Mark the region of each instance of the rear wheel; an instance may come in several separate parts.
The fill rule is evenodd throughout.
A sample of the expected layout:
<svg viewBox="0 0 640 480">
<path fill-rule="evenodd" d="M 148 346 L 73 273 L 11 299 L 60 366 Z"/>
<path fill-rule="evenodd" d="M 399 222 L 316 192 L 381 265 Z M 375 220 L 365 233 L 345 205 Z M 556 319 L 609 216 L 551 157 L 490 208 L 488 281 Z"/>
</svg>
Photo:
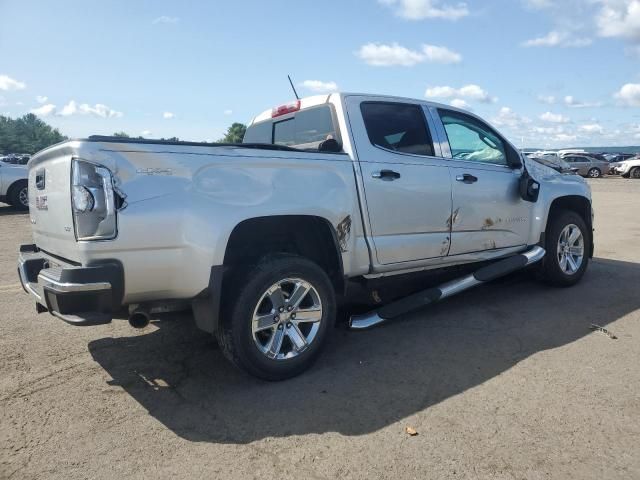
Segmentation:
<svg viewBox="0 0 640 480">
<path fill-rule="evenodd" d="M 630 177 L 636 179 L 640 179 L 640 167 L 635 167 L 631 169 L 629 175 Z"/>
<path fill-rule="evenodd" d="M 571 286 L 579 282 L 586 270 L 589 260 L 590 233 L 583 218 L 574 211 L 560 211 L 550 219 L 545 242 L 546 254 L 541 269 L 542 279 L 548 283 L 558 286 Z"/>
<path fill-rule="evenodd" d="M 334 290 L 326 273 L 316 264 L 300 256 L 280 254 L 264 258 L 258 265 L 235 276 L 229 289 L 231 302 L 223 308 L 222 324 L 218 332 L 218 340 L 225 356 L 240 368 L 255 376 L 267 380 L 283 380 L 299 374 L 311 366 L 318 356 L 335 321 L 336 307 Z"/>
<path fill-rule="evenodd" d="M 594 167 L 588 171 L 588 176 L 591 178 L 598 178 L 602 176 L 602 175 L 601 171 L 597 168 Z"/>
<path fill-rule="evenodd" d="M 19 181 L 11 187 L 8 197 L 9 203 L 15 208 L 21 210 L 26 210 L 29 208 L 28 189 L 28 185 L 26 181 Z"/>
</svg>

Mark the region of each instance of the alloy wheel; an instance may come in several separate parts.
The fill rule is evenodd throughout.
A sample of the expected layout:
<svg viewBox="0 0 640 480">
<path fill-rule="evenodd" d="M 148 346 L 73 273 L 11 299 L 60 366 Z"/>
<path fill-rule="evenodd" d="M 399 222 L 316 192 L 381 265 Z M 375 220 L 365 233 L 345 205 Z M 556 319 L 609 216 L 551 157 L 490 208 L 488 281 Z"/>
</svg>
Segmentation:
<svg viewBox="0 0 640 480">
<path fill-rule="evenodd" d="M 266 357 L 275 360 L 286 360 L 297 356 L 309 348 L 315 339 L 319 329 L 323 314 L 323 308 L 318 291 L 311 283 L 299 278 L 286 278 L 276 282 L 268 288 L 260 298 L 254 310 L 252 321 L 252 334 L 255 345 Z"/>
<path fill-rule="evenodd" d="M 584 256 L 584 237 L 579 227 L 573 223 L 565 226 L 560 235 L 558 240 L 557 251 L 557 256 L 560 268 L 566 275 L 573 275 L 579 270 L 583 262 Z"/>
</svg>

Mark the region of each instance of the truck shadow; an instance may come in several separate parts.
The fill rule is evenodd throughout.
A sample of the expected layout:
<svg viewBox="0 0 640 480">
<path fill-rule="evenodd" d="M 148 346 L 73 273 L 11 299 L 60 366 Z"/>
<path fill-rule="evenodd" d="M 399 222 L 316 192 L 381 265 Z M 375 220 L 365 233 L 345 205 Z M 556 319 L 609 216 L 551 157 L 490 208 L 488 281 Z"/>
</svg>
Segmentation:
<svg viewBox="0 0 640 480">
<path fill-rule="evenodd" d="M 596 258 L 582 284 L 572 289 L 555 289 L 535 283 L 521 274 L 475 289 L 395 323 L 367 332 L 357 333 L 338 328 L 317 364 L 303 376 L 281 383 L 262 382 L 239 372 L 226 361 L 210 336 L 197 330 L 188 315 L 173 315 L 170 320 L 159 321 L 152 333 L 131 337 L 99 339 L 89 344 L 91 354 L 113 379 L 110 383 L 121 387 L 166 427 L 185 439 L 202 442 L 246 443 L 265 438 L 314 433 L 337 432 L 346 435 L 362 435 L 382 428 L 489 380 L 536 353 L 566 345 L 590 334 L 601 335 L 601 342 L 615 342 L 602 333 L 591 333 L 590 324 L 605 326 L 639 308 L 640 264 Z"/>
</svg>

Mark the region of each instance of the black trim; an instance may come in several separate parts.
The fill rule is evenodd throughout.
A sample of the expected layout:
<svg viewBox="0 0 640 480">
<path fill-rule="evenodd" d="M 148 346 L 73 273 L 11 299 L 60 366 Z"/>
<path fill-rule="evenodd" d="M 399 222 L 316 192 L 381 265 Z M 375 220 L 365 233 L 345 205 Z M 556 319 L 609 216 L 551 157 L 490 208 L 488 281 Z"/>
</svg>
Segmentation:
<svg viewBox="0 0 640 480">
<path fill-rule="evenodd" d="M 376 311 L 381 318 L 390 319 L 417 310 L 427 305 L 437 302 L 442 295 L 442 291 L 438 288 L 432 288 L 419 292 L 382 307 Z"/>
<path fill-rule="evenodd" d="M 513 256 L 484 267 L 480 269 L 473 274 L 476 280 L 483 282 L 487 282 L 524 268 L 528 262 L 528 258 L 522 254 Z"/>
<path fill-rule="evenodd" d="M 106 143 L 144 144 L 161 145 L 190 146 L 219 147 L 231 147 L 253 149 L 276 150 L 283 151 L 308 152 L 308 151 L 281 145 L 258 143 L 216 143 L 181 141 L 174 141 L 155 139 L 140 139 L 121 137 L 93 135 L 85 139 L 78 139 L 84 141 Z"/>
</svg>

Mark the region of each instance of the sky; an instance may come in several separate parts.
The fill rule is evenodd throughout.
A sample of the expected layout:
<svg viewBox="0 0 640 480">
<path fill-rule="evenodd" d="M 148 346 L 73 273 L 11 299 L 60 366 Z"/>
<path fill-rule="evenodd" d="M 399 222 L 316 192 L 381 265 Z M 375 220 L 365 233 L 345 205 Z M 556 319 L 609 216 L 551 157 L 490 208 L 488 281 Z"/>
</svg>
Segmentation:
<svg viewBox="0 0 640 480">
<path fill-rule="evenodd" d="M 133 136 L 155 138 L 176 136 L 184 140 L 207 141 L 219 139 L 232 121 L 247 123 L 256 114 L 294 98 L 286 76 L 290 73 L 301 96 L 334 91 L 373 93 L 428 99 L 469 109 L 491 122 L 519 147 L 619 146 L 640 144 L 640 0 L 445 0 L 238 0 L 228 1 L 101 0 L 0 0 L 0 114 L 15 117 L 32 112 L 71 138 L 124 131 Z"/>
</svg>

